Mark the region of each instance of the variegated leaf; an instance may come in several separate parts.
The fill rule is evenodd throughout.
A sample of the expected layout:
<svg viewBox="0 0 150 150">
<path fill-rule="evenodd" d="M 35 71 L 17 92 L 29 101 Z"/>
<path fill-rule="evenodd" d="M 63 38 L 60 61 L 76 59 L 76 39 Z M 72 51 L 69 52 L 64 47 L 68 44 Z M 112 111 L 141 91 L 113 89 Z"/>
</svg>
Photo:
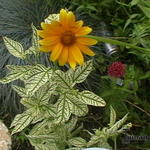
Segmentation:
<svg viewBox="0 0 150 150">
<path fill-rule="evenodd" d="M 78 120 L 78 119 L 79 118 L 75 117 L 71 119 L 67 122 L 66 127 L 69 132 L 70 132 L 75 129 L 76 124 Z"/>
<path fill-rule="evenodd" d="M 21 99 L 20 102 L 22 104 L 27 108 L 31 108 L 37 105 L 37 100 L 33 98 L 27 98 L 25 97 Z"/>
<path fill-rule="evenodd" d="M 71 113 L 76 115 L 79 116 L 83 116 L 87 114 L 88 110 L 88 109 L 87 105 L 78 100 L 78 97 L 75 95 L 67 93 L 66 95 L 66 99 L 69 103 L 69 105 L 71 109 Z"/>
<path fill-rule="evenodd" d="M 126 114 L 123 118 L 115 123 L 111 128 L 107 130 L 108 134 L 109 132 L 110 134 L 115 132 L 126 122 L 128 114 Z"/>
<path fill-rule="evenodd" d="M 71 114 L 71 108 L 69 102 L 69 100 L 68 102 L 65 94 L 63 95 L 61 95 L 57 103 L 57 118 L 56 122 L 59 123 L 64 122 L 68 120 L 69 120 L 69 118 Z"/>
<path fill-rule="evenodd" d="M 30 55 L 30 54 L 39 55 L 39 52 L 41 51 L 38 50 L 39 46 L 38 40 L 39 42 L 39 36 L 38 36 L 36 27 L 32 24 L 32 26 L 31 24 L 33 32 L 32 41 L 32 46 L 28 49 L 25 51 L 26 56 L 27 54 Z"/>
<path fill-rule="evenodd" d="M 116 120 L 116 113 L 113 107 L 111 105 L 110 108 L 110 121 L 109 126 L 111 127 L 115 124 Z"/>
<path fill-rule="evenodd" d="M 128 130 L 132 127 L 132 123 L 129 123 L 121 127 L 121 129 L 117 130 L 117 134 L 120 134 L 126 131 L 127 130 Z"/>
<path fill-rule="evenodd" d="M 80 92 L 78 95 L 80 101 L 85 104 L 96 106 L 105 106 L 106 104 L 104 100 L 100 97 L 92 92 L 88 91 L 82 91 L 84 92 Z"/>
<path fill-rule="evenodd" d="M 51 96 L 55 90 L 57 86 L 57 84 L 56 83 L 51 81 L 49 84 L 49 82 L 44 85 L 37 90 L 34 96 L 37 100 L 38 99 L 40 104 L 47 105 Z"/>
<path fill-rule="evenodd" d="M 28 97 L 27 94 L 26 89 L 15 85 L 12 86 L 13 88 L 17 93 L 20 97 Z"/>
<path fill-rule="evenodd" d="M 8 65 L 7 67 L 11 72 L 7 74 L 7 76 L 1 79 L 0 80 L 1 83 L 6 84 L 4 83 L 9 83 L 10 82 L 21 78 L 27 75 L 32 70 L 32 66 L 27 66 L 29 65 L 25 66 L 18 66 Z"/>
<path fill-rule="evenodd" d="M 72 86 L 72 81 L 70 76 L 69 75 L 69 74 L 62 72 L 64 71 L 58 70 L 56 71 L 55 72 L 53 78 L 53 80 L 57 82 L 58 83 L 58 87 L 62 88 L 60 89 L 63 90 L 67 90 L 71 88 Z"/>
<path fill-rule="evenodd" d="M 48 119 L 44 119 L 42 122 L 38 123 L 34 126 L 30 132 L 30 135 L 40 135 L 45 133 L 46 131 L 47 133 L 46 129 L 47 131 L 47 128 L 44 128 L 47 126 L 50 133 L 50 130 L 51 132 L 50 127 L 52 123 L 53 122 Z"/>
<path fill-rule="evenodd" d="M 45 19 L 45 23 L 51 24 L 52 21 L 59 21 L 59 14 L 51 14 Z"/>
<path fill-rule="evenodd" d="M 17 115 L 13 121 L 11 125 L 11 127 L 14 127 L 12 133 L 10 134 L 14 134 L 21 131 L 31 123 L 34 117 L 34 115 L 33 117 L 30 113 L 26 112 L 23 112 L 25 113 L 19 114 Z"/>
<path fill-rule="evenodd" d="M 30 71 L 30 75 L 26 78 L 25 85 L 26 90 L 27 88 L 27 95 L 29 92 L 31 96 L 32 95 L 42 86 L 51 79 L 52 71 L 50 68 L 46 68 L 45 66 L 41 65 L 37 65 L 32 71 L 31 73 Z"/>
<path fill-rule="evenodd" d="M 74 86 L 76 83 L 80 83 L 84 81 L 92 70 L 93 63 L 91 62 L 93 61 L 89 61 L 87 62 L 82 66 L 77 67 L 75 70 L 71 69 L 68 71 L 68 75 L 70 75 L 72 79 L 73 83 Z"/>
<path fill-rule="evenodd" d="M 56 144 L 54 143 L 50 143 L 48 144 L 41 144 L 35 145 L 36 150 L 59 150 Z"/>
<path fill-rule="evenodd" d="M 32 45 L 35 49 L 39 47 L 39 42 L 38 44 L 39 38 L 36 27 L 32 24 L 31 26 L 33 31 L 32 41 Z"/>
<path fill-rule="evenodd" d="M 73 138 L 68 141 L 70 145 L 72 145 L 78 147 L 86 147 L 87 142 L 85 142 L 87 141 L 80 137 L 75 137 Z"/>
<path fill-rule="evenodd" d="M 13 40 L 9 38 L 5 37 L 3 38 L 4 40 L 5 45 L 10 53 L 14 56 L 19 58 L 24 59 L 26 58 L 25 51 L 24 53 L 23 47 L 20 43 Z"/>
</svg>

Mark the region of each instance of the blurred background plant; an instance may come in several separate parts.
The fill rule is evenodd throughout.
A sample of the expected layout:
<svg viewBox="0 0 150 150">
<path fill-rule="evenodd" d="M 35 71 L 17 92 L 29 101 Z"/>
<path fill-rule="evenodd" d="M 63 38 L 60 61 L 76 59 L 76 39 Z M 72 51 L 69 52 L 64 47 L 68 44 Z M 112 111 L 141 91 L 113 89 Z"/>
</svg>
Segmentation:
<svg viewBox="0 0 150 150">
<path fill-rule="evenodd" d="M 150 2 L 146 0 L 78 0 L 34 0 L 0 0 L 0 36 L 7 36 L 22 43 L 26 50 L 31 44 L 31 39 L 32 31 L 31 26 L 32 22 L 38 29 L 41 22 L 51 13 L 57 13 L 62 8 L 67 8 L 75 12 L 79 18 L 83 18 L 86 24 L 92 26 L 94 35 L 102 35 L 103 26 L 101 26 L 101 22 L 105 22 L 108 28 L 107 32 L 112 31 L 111 38 L 128 42 L 141 47 L 150 48 L 150 25 L 149 27 L 150 19 Z M 138 51 L 133 49 L 129 49 L 126 47 L 118 47 L 117 52 L 113 55 L 108 55 L 103 44 L 96 45 L 98 46 L 93 47 L 96 53 L 94 60 L 94 64 L 95 68 L 86 81 L 78 86 L 83 89 L 88 89 L 103 97 L 107 103 L 107 105 L 104 111 L 98 109 L 94 107 L 89 107 L 90 111 L 87 118 L 82 118 L 84 129 L 90 129 L 105 125 L 109 119 L 109 105 L 113 106 L 119 118 L 123 117 L 128 112 L 130 112 L 130 120 L 133 124 L 130 134 L 139 135 L 150 135 L 150 109 L 149 98 L 150 92 L 149 88 L 150 84 L 150 55 Z M 9 125 L 15 114 L 19 113 L 23 110 L 23 106 L 19 102 L 19 97 L 12 89 L 10 84 L 4 85 L 0 84 L 0 100 L 1 108 L 0 112 L 4 121 Z M 0 40 L 0 70 L 1 72 L 0 77 L 4 77 L 7 72 L 5 66 L 9 64 L 18 65 L 23 65 L 25 62 L 10 55 L 5 47 L 2 38 Z M 126 73 L 124 77 L 120 79 L 114 79 L 107 75 L 107 67 L 115 61 L 120 61 L 126 64 Z M 121 149 L 143 150 L 150 147 L 149 143 L 145 141 L 144 143 L 137 142 L 133 144 L 122 146 L 121 137 L 117 142 Z M 41 59 L 40 62 L 47 65 L 51 65 L 47 59 Z M 16 81 L 16 84 L 20 85 L 20 81 Z M 46 58 L 46 55 L 42 56 Z"/>
</svg>

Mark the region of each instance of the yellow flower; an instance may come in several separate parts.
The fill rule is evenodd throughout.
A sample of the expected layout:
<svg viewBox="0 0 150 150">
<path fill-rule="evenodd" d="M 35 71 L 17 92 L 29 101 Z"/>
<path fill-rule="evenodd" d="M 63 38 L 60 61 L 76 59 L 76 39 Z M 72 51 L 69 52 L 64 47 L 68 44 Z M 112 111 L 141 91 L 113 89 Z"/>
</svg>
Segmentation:
<svg viewBox="0 0 150 150">
<path fill-rule="evenodd" d="M 61 9 L 58 21 L 52 21 L 50 24 L 42 22 L 41 24 L 42 30 L 38 30 L 38 32 L 39 36 L 44 39 L 39 41 L 40 47 L 40 51 L 45 52 L 51 52 L 50 59 L 50 60 L 54 61 L 58 60 L 60 66 L 64 66 L 67 62 L 73 69 L 75 68 L 77 64 L 83 65 L 84 61 L 83 53 L 88 55 L 90 56 L 94 56 L 94 52 L 88 47 L 97 43 L 97 41 L 91 38 L 81 37 L 88 34 L 93 30 L 89 27 L 85 26 L 83 26 L 83 22 L 82 20 L 78 21 L 75 20 L 75 16 L 74 15 L 71 11 L 67 11 L 63 9 Z"/>
</svg>

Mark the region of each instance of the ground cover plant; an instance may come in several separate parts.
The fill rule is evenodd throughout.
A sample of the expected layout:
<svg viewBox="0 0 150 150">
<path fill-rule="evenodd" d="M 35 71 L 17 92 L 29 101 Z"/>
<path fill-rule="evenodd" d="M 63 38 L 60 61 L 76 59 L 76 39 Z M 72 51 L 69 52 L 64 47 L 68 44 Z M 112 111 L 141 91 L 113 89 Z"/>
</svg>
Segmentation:
<svg viewBox="0 0 150 150">
<path fill-rule="evenodd" d="M 1 11 L 8 9 L 7 13 L 4 11 L 0 27 L 3 38 L 1 41 L 1 90 L 1 100 L 2 108 L 1 115 L 5 122 L 9 125 L 12 119 L 11 128 L 14 139 L 14 143 L 20 143 L 13 146 L 14 148 L 23 149 L 28 145 L 38 150 L 47 149 L 78 149 L 84 147 L 105 147 L 111 149 L 143 149 L 147 150 L 150 146 L 148 140 L 134 140 L 127 144 L 125 138 L 132 135 L 137 136 L 147 136 L 150 134 L 149 123 L 150 112 L 149 111 L 149 79 L 150 75 L 149 68 L 150 52 L 149 47 L 149 19 L 150 3 L 144 0 L 121 1 L 113 0 L 109 1 L 105 0 L 100 0 L 96 1 L 88 0 L 81 1 L 75 0 L 68 1 L 66 0 L 57 2 L 48 0 L 41 1 L 35 0 L 30 0 L 23 3 L 27 4 L 20 10 L 20 6 L 24 1 L 13 0 L 15 7 L 7 7 L 8 2 L 0 0 Z M 58 14 L 61 8 L 66 8 L 61 11 L 64 17 L 68 10 L 75 12 L 77 20 L 83 20 L 86 27 L 78 33 L 79 39 L 83 35 L 87 36 L 83 38 L 91 39 L 85 45 L 85 41 L 80 42 L 80 47 L 82 53 L 75 47 L 71 49 L 72 53 L 67 53 L 66 47 L 63 54 L 60 48 L 54 48 L 44 43 L 49 42 L 57 41 L 56 35 L 47 39 L 51 31 L 55 31 L 55 33 L 62 32 L 56 24 L 49 26 L 45 25 L 59 20 Z M 76 27 L 63 35 L 62 43 L 67 47 L 71 46 L 72 42 L 76 41 L 70 31 L 75 31 Z M 35 15 L 28 14 L 28 24 L 27 26 L 20 15 L 24 16 L 24 9 L 30 12 L 32 7 L 34 12 L 35 5 L 37 10 Z M 73 14 L 69 12 L 70 17 L 73 25 Z M 61 23 L 67 25 L 62 16 Z M 19 14 L 10 16 L 12 11 Z M 93 30 L 92 35 L 86 35 L 91 32 L 91 27 Z M 109 48 L 114 48 L 112 55 Z M 19 4 L 18 11 L 14 9 Z M 77 23 L 80 27 L 83 21 Z M 38 11 L 45 8 L 46 11 Z M 18 114 L 13 120 L 14 114 Z M 41 25 L 40 22 L 47 22 Z M 9 17 L 4 17 L 6 13 Z M 19 23 L 16 18 L 20 19 Z M 91 46 L 92 51 L 88 48 Z M 7 22 L 7 26 L 3 25 Z M 64 31 L 68 27 L 64 27 Z M 12 24 L 15 24 L 13 29 Z M 86 54 L 83 58 L 83 53 Z M 8 123 L 6 118 L 9 118 Z M 19 26 L 19 28 L 14 27 Z"/>
</svg>

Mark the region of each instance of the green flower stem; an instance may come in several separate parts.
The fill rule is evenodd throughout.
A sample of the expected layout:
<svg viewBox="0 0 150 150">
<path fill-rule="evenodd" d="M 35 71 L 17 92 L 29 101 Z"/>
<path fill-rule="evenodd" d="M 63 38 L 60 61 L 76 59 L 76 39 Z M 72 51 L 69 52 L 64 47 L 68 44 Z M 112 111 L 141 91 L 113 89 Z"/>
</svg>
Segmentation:
<svg viewBox="0 0 150 150">
<path fill-rule="evenodd" d="M 132 48 L 143 52 L 143 51 L 146 52 L 150 53 L 150 49 L 148 49 L 136 46 L 135 45 L 120 41 L 111 39 L 109 38 L 97 36 L 87 35 L 85 36 L 83 37 L 85 37 L 94 39 L 98 41 L 99 42 L 109 43 L 115 45 L 119 45 L 120 46 Z"/>
</svg>

